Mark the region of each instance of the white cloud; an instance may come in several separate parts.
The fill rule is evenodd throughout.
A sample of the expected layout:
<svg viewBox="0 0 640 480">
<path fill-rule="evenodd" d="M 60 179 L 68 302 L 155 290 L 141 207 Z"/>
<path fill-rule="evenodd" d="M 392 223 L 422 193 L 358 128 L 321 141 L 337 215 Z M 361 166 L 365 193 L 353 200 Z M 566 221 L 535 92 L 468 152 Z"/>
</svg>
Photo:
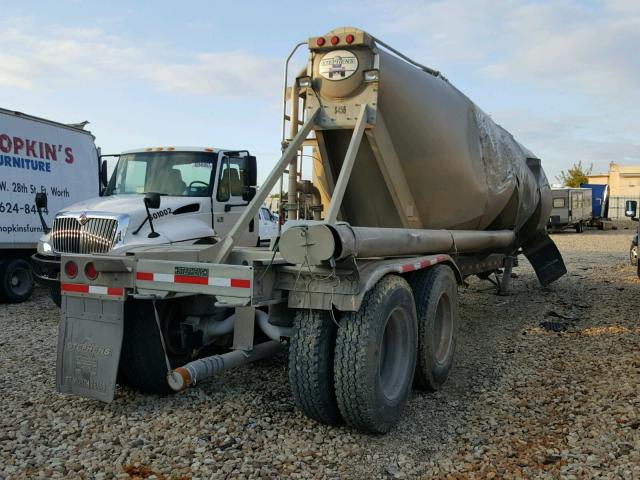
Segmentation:
<svg viewBox="0 0 640 480">
<path fill-rule="evenodd" d="M 640 116 L 636 107 L 640 100 L 640 3 L 636 0 L 606 0 L 591 2 L 575 0 L 534 1 L 528 0 L 459 0 L 413 1 L 400 5 L 379 0 L 371 8 L 385 20 L 374 25 L 374 33 L 383 38 L 395 38 L 393 45 L 416 59 L 447 74 L 451 69 L 464 76 L 467 88 L 475 83 L 484 91 L 491 83 L 496 92 L 510 90 L 509 107 L 499 93 L 484 96 L 496 103 L 480 105 L 522 142 L 543 158 L 550 178 L 577 160 L 593 164 L 597 170 L 606 170 L 609 162 L 640 163 L 640 141 L 637 135 Z M 523 92 L 514 96 L 513 91 Z"/>
<path fill-rule="evenodd" d="M 280 83 L 279 70 L 272 67 L 277 60 L 243 51 L 182 53 L 173 51 L 162 45 L 130 45 L 123 39 L 94 28 L 68 28 L 60 26 L 43 29 L 34 29 L 29 20 L 20 19 L 11 21 L 0 22 L 0 66 L 0 86 L 30 89 L 72 85 L 89 80 L 116 78 L 130 78 L 147 83 L 160 90 L 187 95 L 208 95 L 239 96 L 248 94 L 269 95 L 277 91 Z"/>
<path fill-rule="evenodd" d="M 640 46 L 640 9 L 633 8 L 630 2 L 613 2 L 609 9 L 605 3 L 603 10 L 585 12 L 585 8 L 573 3 L 571 8 L 553 8 L 547 4 L 522 5 L 508 12 L 505 19 L 506 28 L 504 33 L 508 38 L 508 48 L 502 58 L 486 66 L 481 71 L 489 76 L 503 79 L 536 82 L 551 86 L 573 88 L 584 94 L 614 98 L 618 97 L 623 90 L 635 95 L 638 91 L 637 86 L 640 79 L 640 57 L 637 53 Z M 623 7 L 629 7 L 622 14 Z"/>
<path fill-rule="evenodd" d="M 278 75 L 273 74 L 279 70 L 272 68 L 277 61 L 241 51 L 196 54 L 191 57 L 192 61 L 187 63 L 178 63 L 156 62 L 143 65 L 144 71 L 141 75 L 162 90 L 178 93 L 244 95 L 248 93 L 258 93 L 262 95 L 270 95 L 277 91 L 281 81 Z"/>
<path fill-rule="evenodd" d="M 595 3 L 578 0 L 547 1 L 535 2 L 524 0 L 438 0 L 427 2 L 413 2 L 401 4 L 374 3 L 374 11 L 384 15 L 385 21 L 378 26 L 381 35 L 398 35 L 407 39 L 404 50 L 410 49 L 415 56 L 438 69 L 451 65 L 465 64 L 478 67 L 479 74 L 511 82 L 518 81 L 533 82 L 553 87 L 570 87 L 583 94 L 615 97 L 621 89 L 629 89 L 636 93 L 640 74 L 640 3 L 636 0 L 607 0 Z"/>
</svg>

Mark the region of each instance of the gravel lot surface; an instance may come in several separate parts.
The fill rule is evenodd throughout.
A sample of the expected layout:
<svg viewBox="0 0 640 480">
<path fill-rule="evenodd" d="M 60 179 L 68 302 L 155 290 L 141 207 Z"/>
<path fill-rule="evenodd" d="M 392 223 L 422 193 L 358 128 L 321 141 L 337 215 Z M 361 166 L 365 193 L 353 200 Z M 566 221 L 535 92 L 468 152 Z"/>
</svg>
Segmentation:
<svg viewBox="0 0 640 480">
<path fill-rule="evenodd" d="M 156 478 L 160 479 L 235 478 L 607 478 L 640 478 L 640 283 L 627 259 L 631 231 L 592 232 L 580 235 L 568 233 L 554 235 L 570 273 L 546 290 L 540 288 L 529 265 L 522 259 L 509 296 L 495 296 L 488 283 L 473 279 L 468 288 L 460 290 L 462 325 L 456 366 L 446 388 L 435 394 L 413 394 L 402 422 L 387 436 L 366 436 L 343 427 L 328 427 L 314 423 L 295 410 L 288 388 L 284 356 L 233 371 L 172 397 L 143 396 L 127 388 L 118 388 L 116 401 L 109 405 L 55 393 L 55 351 L 59 313 L 41 289 L 30 302 L 20 305 L 0 304 L 0 399 L 0 478 Z M 560 332 L 548 331 L 540 324 L 551 321 Z"/>
</svg>

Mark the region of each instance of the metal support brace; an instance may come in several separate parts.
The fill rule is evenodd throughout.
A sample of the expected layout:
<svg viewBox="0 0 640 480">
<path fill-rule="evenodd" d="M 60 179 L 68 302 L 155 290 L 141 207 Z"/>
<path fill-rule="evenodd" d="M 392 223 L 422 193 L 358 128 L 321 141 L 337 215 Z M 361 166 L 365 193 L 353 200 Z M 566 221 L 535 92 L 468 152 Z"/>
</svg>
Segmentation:
<svg viewBox="0 0 640 480">
<path fill-rule="evenodd" d="M 400 215 L 400 219 L 404 228 L 424 228 L 422 222 L 417 213 L 416 202 L 412 194 L 402 168 L 400 160 L 395 149 L 381 112 L 377 110 L 376 125 L 374 129 L 367 130 L 366 134 L 379 167 L 393 201 Z"/>
<path fill-rule="evenodd" d="M 363 104 L 351 138 L 341 170 L 332 195 L 330 207 L 325 221 L 329 224 L 335 223 L 339 212 L 346 189 L 355 161 L 359 148 L 367 121 L 367 104 Z"/>
<path fill-rule="evenodd" d="M 510 286 L 512 270 L 516 259 L 510 256 L 507 256 L 504 261 L 504 269 L 502 277 L 499 283 L 499 295 L 508 295 L 509 293 L 508 291 Z"/>
<path fill-rule="evenodd" d="M 236 307 L 235 313 L 233 349 L 236 350 L 250 351 L 253 347 L 255 323 L 255 307 Z"/>
<path fill-rule="evenodd" d="M 224 263 L 233 248 L 239 239 L 244 233 L 252 219 L 253 219 L 273 188 L 281 177 L 288 166 L 292 158 L 297 152 L 314 126 L 319 110 L 319 106 L 316 110 L 310 113 L 307 120 L 290 143 L 280 159 L 260 188 L 253 199 L 242 213 L 240 217 L 226 236 L 218 243 L 201 252 L 199 256 L 199 261 L 207 261 L 215 263 Z"/>
</svg>

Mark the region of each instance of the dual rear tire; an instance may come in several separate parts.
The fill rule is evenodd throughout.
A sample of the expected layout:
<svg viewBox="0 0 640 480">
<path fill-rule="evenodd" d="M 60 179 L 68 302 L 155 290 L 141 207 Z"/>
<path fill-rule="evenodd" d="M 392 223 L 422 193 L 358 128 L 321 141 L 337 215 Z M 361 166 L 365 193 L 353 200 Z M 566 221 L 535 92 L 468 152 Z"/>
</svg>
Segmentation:
<svg viewBox="0 0 640 480">
<path fill-rule="evenodd" d="M 452 365 L 457 324 L 457 287 L 455 277 L 448 266 L 437 266 L 428 270 L 416 272 L 409 282 L 397 275 L 386 275 L 366 295 L 359 310 L 345 314 L 337 327 L 329 311 L 299 310 L 296 316 L 289 357 L 289 380 L 296 404 L 308 416 L 323 423 L 334 424 L 343 421 L 360 430 L 373 433 L 386 433 L 397 423 L 404 409 L 413 384 L 419 388 L 435 390 L 443 384 Z"/>
</svg>

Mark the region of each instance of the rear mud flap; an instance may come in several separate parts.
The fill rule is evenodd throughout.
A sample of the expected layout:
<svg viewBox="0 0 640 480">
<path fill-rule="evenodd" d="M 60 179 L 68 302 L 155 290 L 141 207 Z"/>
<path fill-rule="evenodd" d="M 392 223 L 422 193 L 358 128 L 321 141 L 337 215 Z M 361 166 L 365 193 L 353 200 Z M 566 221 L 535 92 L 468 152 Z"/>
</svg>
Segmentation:
<svg viewBox="0 0 640 480">
<path fill-rule="evenodd" d="M 58 340 L 56 377 L 57 390 L 62 393 L 69 393 L 110 403 L 114 399 L 116 381 L 123 335 L 124 301 L 63 295 Z"/>
<path fill-rule="evenodd" d="M 534 240 L 523 247 L 523 253 L 531 264 L 542 286 L 546 286 L 567 273 L 565 265 L 561 255 L 555 244 L 548 235 L 544 234 Z"/>
</svg>

